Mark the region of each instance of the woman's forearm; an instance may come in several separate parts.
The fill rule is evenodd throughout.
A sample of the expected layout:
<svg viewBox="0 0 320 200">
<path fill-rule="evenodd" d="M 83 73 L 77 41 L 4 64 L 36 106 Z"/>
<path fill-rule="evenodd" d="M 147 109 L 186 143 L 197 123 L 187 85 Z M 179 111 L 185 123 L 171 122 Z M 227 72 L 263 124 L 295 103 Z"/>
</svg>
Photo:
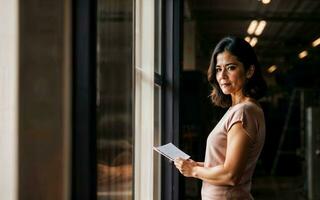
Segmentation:
<svg viewBox="0 0 320 200">
<path fill-rule="evenodd" d="M 197 162 L 197 166 L 204 167 L 204 162 Z"/>
<path fill-rule="evenodd" d="M 228 185 L 232 186 L 236 184 L 237 182 L 237 176 L 231 172 L 232 171 L 225 169 L 223 165 L 219 165 L 215 167 L 207 167 L 195 166 L 192 171 L 192 176 L 195 178 L 197 178 L 215 185 Z"/>
</svg>

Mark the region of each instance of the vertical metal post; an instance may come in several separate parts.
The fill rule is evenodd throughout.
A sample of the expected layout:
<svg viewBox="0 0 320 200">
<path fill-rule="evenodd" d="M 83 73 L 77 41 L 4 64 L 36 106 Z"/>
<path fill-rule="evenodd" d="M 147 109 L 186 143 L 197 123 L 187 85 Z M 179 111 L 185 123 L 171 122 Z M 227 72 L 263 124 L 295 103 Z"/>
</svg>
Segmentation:
<svg viewBox="0 0 320 200">
<path fill-rule="evenodd" d="M 320 123 L 320 108 L 313 107 L 309 107 L 306 109 L 307 129 L 307 139 L 306 137 L 307 143 L 306 151 L 307 169 L 307 181 L 308 195 L 308 199 L 313 200 L 320 199 L 320 174 L 319 170 L 320 166 L 320 129 L 318 124 Z"/>
<path fill-rule="evenodd" d="M 299 90 L 300 94 L 300 153 L 301 155 L 299 156 L 303 156 L 303 152 L 305 151 L 305 135 L 306 131 L 305 118 L 306 111 L 305 94 L 305 90 L 303 89 L 301 89 Z"/>
</svg>

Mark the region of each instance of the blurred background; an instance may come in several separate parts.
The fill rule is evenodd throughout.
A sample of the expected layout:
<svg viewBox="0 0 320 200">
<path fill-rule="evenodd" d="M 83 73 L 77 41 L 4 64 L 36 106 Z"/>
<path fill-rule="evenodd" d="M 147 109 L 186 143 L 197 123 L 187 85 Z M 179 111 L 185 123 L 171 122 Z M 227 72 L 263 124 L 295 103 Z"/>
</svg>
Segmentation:
<svg viewBox="0 0 320 200">
<path fill-rule="evenodd" d="M 319 145 L 319 135 L 311 135 L 307 132 L 314 128 L 319 133 L 318 129 L 319 118 L 310 118 L 318 109 L 320 101 L 319 79 L 320 67 L 320 35 L 319 14 L 320 1 L 312 0 L 203 0 L 184 0 L 184 19 L 183 64 L 181 94 L 181 112 L 182 144 L 187 152 L 193 152 L 193 157 L 202 160 L 204 156 L 205 139 L 225 111 L 211 105 L 208 97 L 209 93 L 206 74 L 213 48 L 222 37 L 229 35 L 234 35 L 245 39 L 254 47 L 261 65 L 264 77 L 268 85 L 268 94 L 261 101 L 265 114 L 267 126 L 265 145 L 257 166 L 253 182 L 253 196 L 257 199 L 308 199 L 307 188 L 316 186 L 318 190 L 320 177 L 314 178 L 317 174 L 312 163 L 318 161 L 319 154 L 314 151 Z M 201 184 L 195 180 L 188 180 L 182 179 L 185 183 L 184 193 L 186 199 L 197 199 Z M 312 199 L 319 199 L 313 195 Z"/>
</svg>

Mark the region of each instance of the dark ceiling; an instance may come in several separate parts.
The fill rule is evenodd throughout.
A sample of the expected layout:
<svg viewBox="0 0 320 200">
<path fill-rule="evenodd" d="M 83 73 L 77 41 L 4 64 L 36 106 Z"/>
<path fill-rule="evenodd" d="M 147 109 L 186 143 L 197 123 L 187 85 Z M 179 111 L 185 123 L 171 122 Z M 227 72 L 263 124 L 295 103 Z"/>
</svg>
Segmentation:
<svg viewBox="0 0 320 200">
<path fill-rule="evenodd" d="M 268 77 L 273 75 L 266 72 L 271 65 L 275 65 L 279 68 L 274 72 L 273 77 L 277 73 L 286 73 L 294 68 L 298 68 L 302 66 L 311 66 L 312 71 L 320 72 L 316 67 L 320 67 L 319 51 L 320 46 L 312 47 L 311 43 L 316 39 L 320 37 L 320 0 L 273 0 L 268 4 L 264 4 L 258 0 L 185 0 L 185 14 L 184 15 L 185 21 L 194 21 L 196 25 L 196 39 L 198 48 L 197 57 L 197 65 L 203 66 L 199 68 L 204 70 L 207 66 L 210 54 L 216 43 L 223 37 L 227 35 L 233 35 L 244 38 L 248 36 L 247 29 L 252 20 L 265 20 L 267 24 L 262 34 L 258 37 L 258 42 L 254 47 L 257 53 L 264 72 Z M 308 50 L 309 55 L 303 59 L 298 59 L 298 54 L 304 50 Z M 301 77 L 300 78 L 305 79 L 308 77 Z"/>
</svg>

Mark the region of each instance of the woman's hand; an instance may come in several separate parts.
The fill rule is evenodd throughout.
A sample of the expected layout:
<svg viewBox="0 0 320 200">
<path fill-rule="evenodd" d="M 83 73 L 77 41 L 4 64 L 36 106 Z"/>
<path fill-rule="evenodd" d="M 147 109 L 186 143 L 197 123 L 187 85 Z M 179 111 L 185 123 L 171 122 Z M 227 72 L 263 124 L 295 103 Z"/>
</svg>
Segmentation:
<svg viewBox="0 0 320 200">
<path fill-rule="evenodd" d="M 178 158 L 174 160 L 174 163 L 176 167 L 180 172 L 183 175 L 187 177 L 194 177 L 195 172 L 194 171 L 195 167 L 198 166 L 197 162 L 196 162 L 191 159 L 187 159 L 187 160 L 180 158 Z"/>
</svg>

